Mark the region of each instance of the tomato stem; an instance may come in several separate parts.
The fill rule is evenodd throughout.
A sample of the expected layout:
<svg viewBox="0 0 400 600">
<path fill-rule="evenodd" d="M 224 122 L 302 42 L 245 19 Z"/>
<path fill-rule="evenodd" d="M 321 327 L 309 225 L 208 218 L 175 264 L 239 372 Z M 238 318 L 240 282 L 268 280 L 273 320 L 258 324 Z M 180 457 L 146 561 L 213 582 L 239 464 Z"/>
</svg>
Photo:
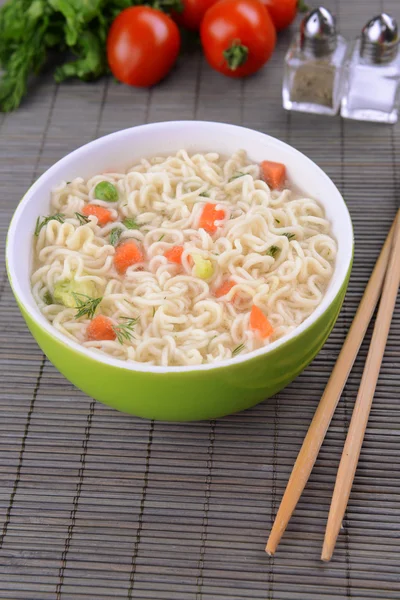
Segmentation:
<svg viewBox="0 0 400 600">
<path fill-rule="evenodd" d="M 310 9 L 310 8 L 306 3 L 304 0 L 298 0 L 297 7 L 299 12 L 303 13 L 309 11 Z"/>
<path fill-rule="evenodd" d="M 223 55 L 226 61 L 229 68 L 234 71 L 239 67 L 245 64 L 247 60 L 248 56 L 248 47 L 241 44 L 240 40 L 236 40 L 231 43 L 230 47 L 223 52 Z"/>
<path fill-rule="evenodd" d="M 182 0 L 153 0 L 150 4 L 151 7 L 157 10 L 164 12 L 169 13 L 173 11 L 177 13 L 182 13 L 184 9 Z"/>
</svg>

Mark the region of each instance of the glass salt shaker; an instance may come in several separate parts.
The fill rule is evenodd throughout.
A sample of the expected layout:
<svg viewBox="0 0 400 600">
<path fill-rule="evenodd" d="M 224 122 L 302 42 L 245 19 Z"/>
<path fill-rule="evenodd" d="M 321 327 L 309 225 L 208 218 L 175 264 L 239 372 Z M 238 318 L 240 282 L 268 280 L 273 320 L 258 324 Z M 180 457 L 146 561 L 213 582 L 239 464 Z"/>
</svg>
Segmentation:
<svg viewBox="0 0 400 600">
<path fill-rule="evenodd" d="M 326 9 L 320 6 L 306 15 L 301 24 L 299 33 L 295 38 L 289 48 L 285 58 L 285 68 L 283 86 L 283 105 L 285 109 L 333 116 L 338 112 L 342 93 L 344 67 L 347 49 L 347 41 L 337 33 L 335 17 Z"/>
<path fill-rule="evenodd" d="M 362 30 L 361 38 L 356 41 L 351 55 L 346 65 L 346 80 L 341 109 L 341 115 L 345 118 L 368 121 L 395 123 L 398 117 L 399 97 L 400 70 L 399 34 L 396 21 L 387 14 L 383 13 L 369 21 Z"/>
</svg>

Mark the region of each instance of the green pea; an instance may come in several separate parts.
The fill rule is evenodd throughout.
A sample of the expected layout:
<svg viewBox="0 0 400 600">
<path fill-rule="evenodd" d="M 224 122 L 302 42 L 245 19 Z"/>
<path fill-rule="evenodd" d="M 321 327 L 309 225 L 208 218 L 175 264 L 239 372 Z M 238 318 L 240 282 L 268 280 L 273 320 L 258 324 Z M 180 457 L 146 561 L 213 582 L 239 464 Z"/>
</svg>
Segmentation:
<svg viewBox="0 0 400 600">
<path fill-rule="evenodd" d="M 97 184 L 95 188 L 94 193 L 96 199 L 103 200 L 109 202 L 118 202 L 118 191 L 114 185 L 107 181 L 102 181 Z"/>
</svg>

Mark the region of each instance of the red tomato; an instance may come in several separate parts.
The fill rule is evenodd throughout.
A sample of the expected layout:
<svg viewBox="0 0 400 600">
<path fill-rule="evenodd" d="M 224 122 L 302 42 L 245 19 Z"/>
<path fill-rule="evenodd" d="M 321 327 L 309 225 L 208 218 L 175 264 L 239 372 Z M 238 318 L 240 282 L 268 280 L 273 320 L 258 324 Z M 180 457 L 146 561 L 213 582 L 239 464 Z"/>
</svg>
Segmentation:
<svg viewBox="0 0 400 600">
<path fill-rule="evenodd" d="M 183 10 L 181 13 L 174 12 L 173 15 L 174 20 L 181 26 L 191 30 L 198 30 L 205 13 L 217 0 L 182 0 Z"/>
<path fill-rule="evenodd" d="M 270 57 L 276 44 L 276 32 L 270 16 L 264 5 L 258 0 L 220 0 L 207 11 L 201 25 L 201 41 L 207 61 L 216 70 L 230 77 L 241 77 L 257 72 Z"/>
<path fill-rule="evenodd" d="M 137 6 L 125 9 L 117 17 L 112 24 L 107 38 L 107 57 L 110 68 L 114 76 L 122 82 L 134 86 L 145 87 L 153 85 L 165 77 L 175 63 L 180 47 L 180 36 L 178 27 L 170 17 L 158 10 L 145 6 Z"/>
<path fill-rule="evenodd" d="M 290 25 L 296 17 L 298 6 L 298 0 L 262 0 L 263 4 L 267 7 L 277 31 L 284 29 Z"/>
</svg>

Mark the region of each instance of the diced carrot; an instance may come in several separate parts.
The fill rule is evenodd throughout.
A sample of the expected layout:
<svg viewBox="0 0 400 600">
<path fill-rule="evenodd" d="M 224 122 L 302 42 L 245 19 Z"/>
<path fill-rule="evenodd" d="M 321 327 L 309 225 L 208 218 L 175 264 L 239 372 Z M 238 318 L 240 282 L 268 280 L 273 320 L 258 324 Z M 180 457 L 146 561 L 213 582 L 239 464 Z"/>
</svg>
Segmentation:
<svg viewBox="0 0 400 600">
<path fill-rule="evenodd" d="M 173 246 L 172 248 L 168 249 L 164 252 L 164 256 L 166 257 L 169 262 L 173 262 L 179 264 L 181 264 L 182 258 L 182 254 L 184 250 L 185 249 L 181 246 Z"/>
<path fill-rule="evenodd" d="M 265 182 L 273 189 L 281 189 L 284 185 L 286 177 L 286 168 L 284 164 L 276 162 L 270 161 L 263 161 L 260 166 L 261 166 L 262 175 Z"/>
<path fill-rule="evenodd" d="M 115 220 L 113 217 L 111 212 L 107 209 L 103 207 L 93 204 L 86 204 L 82 210 L 82 214 L 86 216 L 93 216 L 97 217 L 98 221 L 98 225 L 101 226 L 105 225 L 109 222 Z"/>
<path fill-rule="evenodd" d="M 112 322 L 109 318 L 103 315 L 99 314 L 92 319 L 87 328 L 86 332 L 88 340 L 96 341 L 107 340 L 116 340 L 116 334 Z"/>
<path fill-rule="evenodd" d="M 175 246 L 163 252 L 165 257 L 166 257 L 169 262 L 173 262 L 177 264 L 182 264 L 182 256 L 184 249 L 182 246 Z M 187 258 L 189 265 L 192 266 L 193 264 L 193 260 L 190 254 Z"/>
<path fill-rule="evenodd" d="M 227 294 L 232 288 L 236 283 L 230 280 L 227 280 L 215 291 L 214 295 L 218 298 Z"/>
<path fill-rule="evenodd" d="M 114 264 L 119 274 L 124 274 L 128 268 L 130 266 L 143 261 L 144 257 L 142 252 L 133 240 L 127 240 L 117 246 L 114 256 Z"/>
<path fill-rule="evenodd" d="M 216 210 L 215 204 L 207 203 L 204 208 L 199 221 L 199 227 L 205 229 L 208 233 L 213 233 L 217 230 L 217 226 L 215 225 L 215 221 L 224 219 L 225 215 L 225 210 Z"/>
<path fill-rule="evenodd" d="M 251 310 L 250 317 L 250 327 L 254 330 L 258 332 L 262 338 L 266 338 L 270 336 L 274 331 L 272 325 L 262 311 L 257 306 L 253 305 Z"/>
</svg>

